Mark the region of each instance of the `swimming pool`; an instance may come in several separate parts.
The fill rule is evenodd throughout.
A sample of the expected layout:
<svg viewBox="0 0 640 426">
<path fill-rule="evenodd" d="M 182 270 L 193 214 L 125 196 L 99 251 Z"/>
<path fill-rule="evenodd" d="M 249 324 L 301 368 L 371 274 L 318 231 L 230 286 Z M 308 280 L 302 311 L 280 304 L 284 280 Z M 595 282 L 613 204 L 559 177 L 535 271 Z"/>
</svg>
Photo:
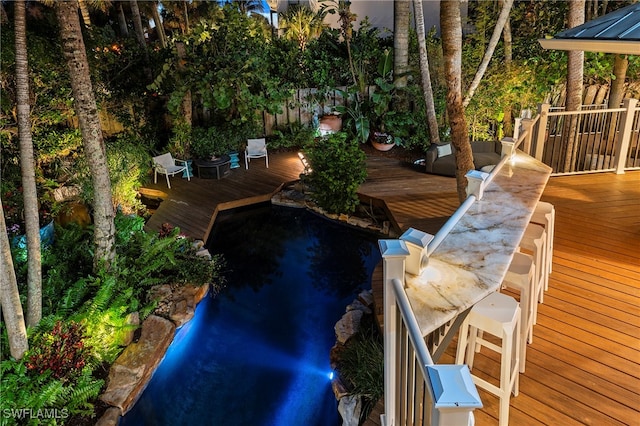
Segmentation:
<svg viewBox="0 0 640 426">
<path fill-rule="evenodd" d="M 216 297 L 208 297 L 198 306 L 194 319 L 178 330 L 174 340 L 139 401 L 121 421 L 121 425 L 217 425 L 332 426 L 341 424 L 330 380 L 329 352 L 335 341 L 334 326 L 348 305 L 361 290 L 370 288 L 370 277 L 380 258 L 376 235 L 339 225 L 304 210 L 269 205 L 218 216 L 207 245 L 212 254 L 222 253 L 226 260 L 227 287 Z"/>
</svg>

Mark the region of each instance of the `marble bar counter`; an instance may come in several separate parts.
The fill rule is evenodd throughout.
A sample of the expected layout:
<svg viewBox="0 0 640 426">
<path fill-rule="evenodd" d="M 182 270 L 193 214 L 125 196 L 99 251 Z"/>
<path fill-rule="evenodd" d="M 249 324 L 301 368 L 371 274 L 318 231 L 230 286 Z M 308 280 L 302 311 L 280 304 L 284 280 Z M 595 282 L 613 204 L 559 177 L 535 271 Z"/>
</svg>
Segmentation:
<svg viewBox="0 0 640 426">
<path fill-rule="evenodd" d="M 474 203 L 430 256 L 428 265 L 420 275 L 405 274 L 405 289 L 423 336 L 428 334 L 454 318 L 499 288 L 528 223 L 549 179 L 551 168 L 518 150 L 511 160 L 507 161 L 484 190 L 483 198 Z"/>
</svg>

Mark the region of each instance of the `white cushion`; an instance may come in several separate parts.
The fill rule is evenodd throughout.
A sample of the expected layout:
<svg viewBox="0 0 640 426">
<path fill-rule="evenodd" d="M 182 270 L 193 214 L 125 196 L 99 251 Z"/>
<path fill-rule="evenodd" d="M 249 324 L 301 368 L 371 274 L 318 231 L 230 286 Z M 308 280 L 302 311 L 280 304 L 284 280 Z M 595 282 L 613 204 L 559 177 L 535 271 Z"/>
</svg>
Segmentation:
<svg viewBox="0 0 640 426">
<path fill-rule="evenodd" d="M 437 148 L 438 158 L 450 155 L 452 154 L 451 144 L 444 144 L 446 145 L 441 145 L 437 146 Z"/>
</svg>

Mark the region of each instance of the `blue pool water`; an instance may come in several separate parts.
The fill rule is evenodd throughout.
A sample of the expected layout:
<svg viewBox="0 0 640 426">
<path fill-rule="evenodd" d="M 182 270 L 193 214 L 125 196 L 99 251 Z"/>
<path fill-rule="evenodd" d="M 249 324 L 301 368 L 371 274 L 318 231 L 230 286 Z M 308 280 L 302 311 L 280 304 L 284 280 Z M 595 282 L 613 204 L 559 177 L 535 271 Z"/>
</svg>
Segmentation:
<svg viewBox="0 0 640 426">
<path fill-rule="evenodd" d="M 198 306 L 194 319 L 177 331 L 174 341 L 137 404 L 121 421 L 121 425 L 336 426 L 341 424 L 330 382 L 329 352 L 335 341 L 334 326 L 348 305 L 361 290 L 370 288 L 370 276 L 380 257 L 376 236 L 339 225 L 300 209 L 265 206 L 218 217 L 207 246 L 213 254 L 222 253 L 226 260 L 227 287 L 216 297 L 208 297 Z"/>
</svg>

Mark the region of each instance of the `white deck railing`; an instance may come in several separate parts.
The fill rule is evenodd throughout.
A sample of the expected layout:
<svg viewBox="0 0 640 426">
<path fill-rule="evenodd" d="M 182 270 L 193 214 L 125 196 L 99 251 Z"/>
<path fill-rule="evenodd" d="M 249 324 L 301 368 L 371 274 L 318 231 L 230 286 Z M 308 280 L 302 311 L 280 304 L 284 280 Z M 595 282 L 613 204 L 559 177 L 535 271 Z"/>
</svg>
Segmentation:
<svg viewBox="0 0 640 426">
<path fill-rule="evenodd" d="M 580 111 L 564 111 L 552 110 L 548 103 L 540 105 L 535 125 L 530 125 L 527 119 L 522 120 L 522 125 L 531 127 L 534 135 L 532 152 L 527 151 L 538 160 L 552 167 L 555 174 L 583 173 L 605 171 L 612 171 L 619 174 L 627 170 L 640 169 L 640 110 L 637 99 L 624 99 L 622 108 L 598 109 L 584 109 Z"/>
</svg>

